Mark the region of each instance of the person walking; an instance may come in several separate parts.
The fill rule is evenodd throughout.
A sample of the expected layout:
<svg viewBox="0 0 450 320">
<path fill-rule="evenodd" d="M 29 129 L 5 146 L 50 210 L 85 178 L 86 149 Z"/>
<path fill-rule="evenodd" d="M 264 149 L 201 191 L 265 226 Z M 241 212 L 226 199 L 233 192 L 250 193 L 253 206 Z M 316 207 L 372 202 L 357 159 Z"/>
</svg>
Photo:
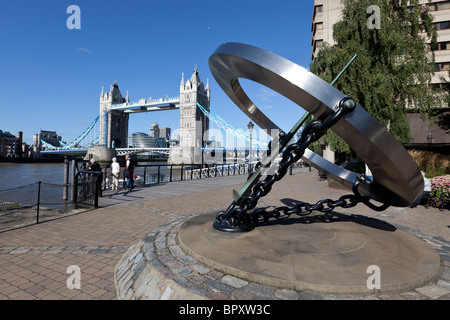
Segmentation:
<svg viewBox="0 0 450 320">
<path fill-rule="evenodd" d="M 102 186 L 103 174 L 101 170 L 101 166 L 96 162 L 95 158 L 91 158 L 90 160 L 90 164 L 88 170 L 95 171 L 93 172 L 98 172 L 96 175 L 96 186 L 98 194 L 98 197 L 102 197 Z"/>
<path fill-rule="evenodd" d="M 115 157 L 113 158 L 112 159 L 111 167 L 112 179 L 112 190 L 118 190 L 119 179 L 120 171 L 120 165 L 117 161 L 117 158 Z"/>
<path fill-rule="evenodd" d="M 126 188 L 127 189 L 132 190 L 134 187 L 134 164 L 132 160 L 129 155 L 126 155 L 125 157 L 126 163 L 125 168 Z"/>
</svg>

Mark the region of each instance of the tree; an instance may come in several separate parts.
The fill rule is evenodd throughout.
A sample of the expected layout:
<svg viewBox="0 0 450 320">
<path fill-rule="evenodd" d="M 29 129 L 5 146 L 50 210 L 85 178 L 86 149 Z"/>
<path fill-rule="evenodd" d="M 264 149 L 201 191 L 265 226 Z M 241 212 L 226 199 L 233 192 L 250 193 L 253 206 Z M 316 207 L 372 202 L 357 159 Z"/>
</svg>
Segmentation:
<svg viewBox="0 0 450 320">
<path fill-rule="evenodd" d="M 438 106 L 442 105 L 442 96 L 431 93 L 428 85 L 434 72 L 434 53 L 427 48 L 434 47 L 437 42 L 437 33 L 426 5 L 417 0 L 341 0 L 343 5 L 342 20 L 333 26 L 333 37 L 336 43 L 332 46 L 323 44 L 310 68 L 312 72 L 330 83 L 355 53 L 359 55 L 335 86 L 344 93 L 352 98 L 389 130 L 401 143 L 408 144 L 411 140 L 408 121 L 406 117 L 407 109 L 419 112 L 423 115 L 431 114 Z M 323 138 L 333 151 L 351 154 L 351 149 L 343 140 L 330 130 Z M 379 28 L 370 25 L 372 18 L 378 18 Z M 369 7 L 379 9 L 379 16 L 375 16 Z"/>
</svg>

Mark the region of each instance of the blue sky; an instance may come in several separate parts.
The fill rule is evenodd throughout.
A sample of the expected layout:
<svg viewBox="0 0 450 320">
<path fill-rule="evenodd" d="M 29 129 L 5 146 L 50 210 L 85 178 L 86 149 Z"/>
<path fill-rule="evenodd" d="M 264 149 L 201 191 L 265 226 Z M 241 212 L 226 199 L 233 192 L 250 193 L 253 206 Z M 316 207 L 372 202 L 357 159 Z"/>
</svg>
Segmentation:
<svg viewBox="0 0 450 320">
<path fill-rule="evenodd" d="M 311 23 L 314 0 L 143 0 L 49 1 L 19 0 L 3 2 L 0 11 L 0 129 L 16 135 L 18 131 L 23 131 L 25 142 L 32 143 L 32 135 L 42 130 L 55 130 L 69 143 L 85 130 L 99 113 L 99 96 L 103 85 L 107 91 L 116 79 L 124 97 L 128 89 L 132 101 L 147 98 L 173 97 L 179 95 L 179 85 L 182 73 L 190 77 L 196 65 L 201 79 L 204 83 L 209 79 L 211 90 L 211 107 L 234 127 L 245 129 L 249 119 L 233 104 L 216 83 L 208 67 L 208 58 L 221 43 L 228 42 L 242 42 L 274 52 L 308 69 L 311 61 Z M 242 79 L 242 85 L 254 102 L 283 129 L 287 130 L 300 118 L 304 111 L 283 97 L 264 87 Z M 149 132 L 150 126 L 156 122 L 162 127 L 171 127 L 173 131 L 179 127 L 179 110 L 131 115 L 129 132 Z M 81 10 L 81 29 L 68 29 L 66 23 L 70 15 L 66 11 L 70 5 L 77 5 Z"/>
</svg>

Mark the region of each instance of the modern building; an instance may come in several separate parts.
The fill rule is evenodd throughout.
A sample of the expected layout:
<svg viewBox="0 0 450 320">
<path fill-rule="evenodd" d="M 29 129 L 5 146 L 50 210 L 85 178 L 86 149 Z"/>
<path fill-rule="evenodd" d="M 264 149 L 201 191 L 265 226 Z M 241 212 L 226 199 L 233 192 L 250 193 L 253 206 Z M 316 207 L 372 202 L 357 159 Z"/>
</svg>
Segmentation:
<svg viewBox="0 0 450 320">
<path fill-rule="evenodd" d="M 136 132 L 138 133 L 133 133 L 130 137 L 128 143 L 130 148 L 158 148 L 160 147 L 157 141 L 154 137 L 148 135 L 148 134 L 140 132 Z"/>
<path fill-rule="evenodd" d="M 150 128 L 150 135 L 155 138 L 159 138 L 160 136 L 160 130 L 159 126 L 157 122 L 154 123 L 156 124 L 153 124 Z"/>
<path fill-rule="evenodd" d="M 158 123 L 156 121 L 150 128 L 150 136 L 154 137 L 158 143 L 160 147 L 169 147 L 169 144 L 171 132 L 171 128 L 160 128 Z"/>
<path fill-rule="evenodd" d="M 18 156 L 19 145 L 18 144 L 18 138 L 9 132 L 4 131 L 0 130 L 0 157 L 14 157 Z"/>
<path fill-rule="evenodd" d="M 160 128 L 160 133 L 159 137 L 162 138 L 164 138 L 166 141 L 167 143 L 171 138 L 171 128 L 166 127 L 164 128 Z"/>
<path fill-rule="evenodd" d="M 128 141 L 128 146 L 131 148 L 157 148 L 164 147 L 166 146 L 161 146 L 157 139 L 160 138 L 155 138 L 145 133 L 140 132 L 136 132 L 129 136 Z M 157 159 L 162 158 L 161 153 L 149 152 L 141 153 L 137 154 L 138 159 Z"/>
<path fill-rule="evenodd" d="M 438 0 L 421 0 L 422 3 L 428 6 L 430 14 L 433 16 L 433 22 L 437 29 L 438 40 L 438 45 L 434 48 L 429 48 L 429 50 L 433 50 L 435 55 L 435 74 L 432 79 L 430 85 L 430 90 L 437 88 L 449 89 L 450 79 L 449 73 L 450 69 L 450 1 Z M 450 148 L 450 111 L 448 105 L 444 105 L 439 111 L 434 122 L 424 121 L 418 113 L 409 113 L 408 118 L 410 123 L 411 135 L 413 139 L 411 146 L 417 148 L 421 148 L 432 149 L 439 152 L 448 153 Z M 315 0 L 311 27 L 312 35 L 311 45 L 312 47 L 312 60 L 315 59 L 322 43 L 335 44 L 333 37 L 333 25 L 342 19 L 342 10 L 343 6 L 340 0 Z M 324 157 L 331 161 L 335 160 L 332 150 L 324 150 Z"/>
</svg>

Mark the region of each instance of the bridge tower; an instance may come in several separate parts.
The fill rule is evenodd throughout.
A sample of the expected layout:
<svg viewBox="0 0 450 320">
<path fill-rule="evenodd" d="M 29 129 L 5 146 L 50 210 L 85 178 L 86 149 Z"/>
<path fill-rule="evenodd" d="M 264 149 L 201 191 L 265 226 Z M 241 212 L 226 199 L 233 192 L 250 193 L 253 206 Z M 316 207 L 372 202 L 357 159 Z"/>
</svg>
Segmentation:
<svg viewBox="0 0 450 320">
<path fill-rule="evenodd" d="M 126 98 L 123 98 L 116 81 L 110 88 L 109 94 L 102 89 L 100 96 L 100 120 L 99 145 L 105 148 L 110 148 L 114 147 L 121 148 L 126 148 L 128 141 L 128 130 L 129 114 L 119 111 L 112 111 L 111 108 L 113 104 L 125 103 L 130 101 L 128 94 L 128 92 Z"/>
<path fill-rule="evenodd" d="M 207 81 L 206 87 L 200 79 L 196 66 L 190 79 L 185 81 L 183 73 L 180 85 L 180 126 L 179 135 L 180 143 L 178 146 L 171 148 L 169 162 L 175 164 L 202 164 L 202 149 L 208 140 L 209 119 L 200 109 L 197 105 L 198 103 L 209 112 L 210 105 L 210 92 L 209 81 Z"/>
</svg>

